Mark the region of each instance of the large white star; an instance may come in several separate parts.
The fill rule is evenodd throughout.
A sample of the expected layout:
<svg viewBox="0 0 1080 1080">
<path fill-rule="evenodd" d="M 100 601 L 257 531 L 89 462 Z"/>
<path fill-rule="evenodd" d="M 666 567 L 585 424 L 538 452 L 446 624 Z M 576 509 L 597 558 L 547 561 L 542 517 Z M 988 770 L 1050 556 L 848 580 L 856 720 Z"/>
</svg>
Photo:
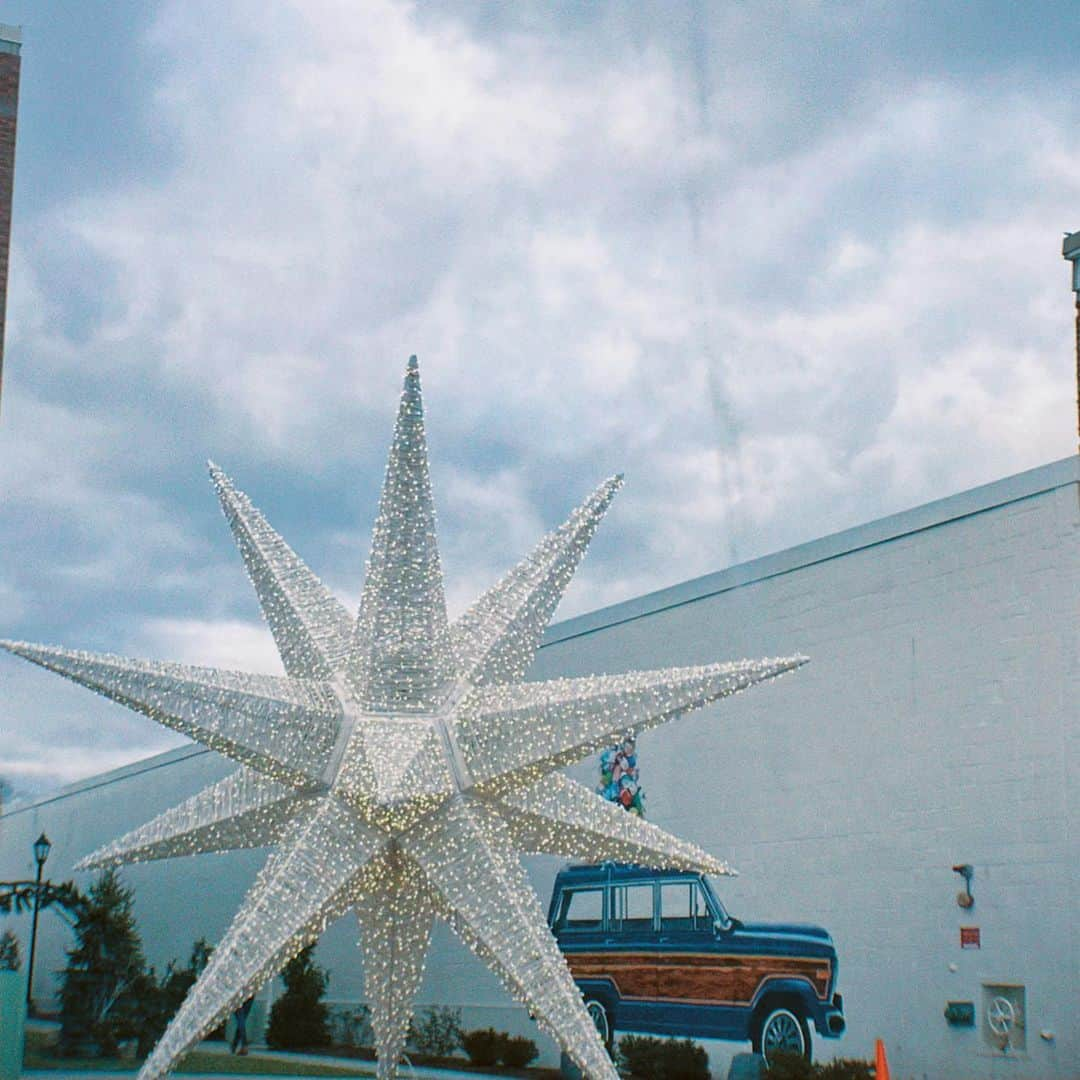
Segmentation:
<svg viewBox="0 0 1080 1080">
<path fill-rule="evenodd" d="M 729 874 L 727 864 L 606 801 L 557 771 L 630 732 L 638 733 L 800 665 L 804 658 L 771 659 L 522 683 L 540 638 L 622 478 L 605 480 L 567 520 L 451 626 L 446 617 L 416 360 L 409 361 L 357 621 L 340 604 L 220 470 L 210 466 L 214 484 L 278 647 L 287 677 L 253 675 L 3 641 L 3 647 L 137 711 L 241 763 L 240 770 L 80 861 L 80 870 L 205 852 L 275 846 L 231 925 L 139 1075 L 154 1080 L 350 907 L 357 915 L 381 1078 L 395 1076 L 435 917 L 444 918 L 591 1079 L 618 1080 L 518 859 L 525 851 Z"/>
</svg>

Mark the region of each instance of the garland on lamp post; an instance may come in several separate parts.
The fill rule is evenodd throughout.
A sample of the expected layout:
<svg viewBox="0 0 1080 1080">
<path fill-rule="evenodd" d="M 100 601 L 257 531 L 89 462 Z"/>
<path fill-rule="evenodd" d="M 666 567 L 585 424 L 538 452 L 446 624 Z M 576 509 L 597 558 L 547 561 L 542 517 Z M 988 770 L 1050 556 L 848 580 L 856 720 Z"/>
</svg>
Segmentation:
<svg viewBox="0 0 1080 1080">
<path fill-rule="evenodd" d="M 36 879 L 0 882 L 0 914 L 32 912 L 32 923 L 26 994 L 26 1003 L 29 1014 L 34 1012 L 32 996 L 38 917 L 41 910 L 55 905 L 70 926 L 84 899 L 72 881 L 57 884 L 43 879 L 43 867 L 52 846 L 43 832 L 33 846 L 37 868 Z"/>
<path fill-rule="evenodd" d="M 43 910 L 54 905 L 61 909 L 58 913 L 70 923 L 83 901 L 82 894 L 72 881 L 57 883 L 49 881 L 20 880 L 21 881 L 0 882 L 0 915 L 20 914 L 33 911 L 36 896 L 40 895 L 39 910 Z"/>
</svg>

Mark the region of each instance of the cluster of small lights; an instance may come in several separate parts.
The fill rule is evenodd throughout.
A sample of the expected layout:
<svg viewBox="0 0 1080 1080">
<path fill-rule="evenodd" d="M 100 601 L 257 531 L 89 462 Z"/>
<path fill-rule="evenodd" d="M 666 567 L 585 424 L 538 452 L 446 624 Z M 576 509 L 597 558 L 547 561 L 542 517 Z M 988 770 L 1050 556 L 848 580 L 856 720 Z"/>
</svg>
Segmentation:
<svg viewBox="0 0 1080 1080">
<path fill-rule="evenodd" d="M 221 852 L 275 844 L 290 821 L 314 810 L 318 795 L 302 795 L 293 787 L 259 773 L 245 766 L 175 807 L 100 849 L 75 865 L 80 870 L 208 852 Z"/>
<path fill-rule="evenodd" d="M 320 780 L 342 727 L 343 709 L 331 686 L 314 681 L 216 670 L 164 662 L 146 661 L 19 642 L 3 642 L 4 648 L 136 711 L 212 749 L 286 783 L 302 786 Z"/>
<path fill-rule="evenodd" d="M 418 369 L 415 358 L 410 359 L 372 540 L 348 673 L 349 683 L 360 706 L 372 711 L 431 712 L 444 701 L 454 673 L 430 482 Z"/>
<path fill-rule="evenodd" d="M 514 838 L 514 847 L 518 852 L 555 854 L 570 858 L 579 857 L 584 849 L 583 840 L 587 837 L 591 859 L 655 865 L 657 851 L 664 850 L 664 868 L 702 870 L 719 875 L 735 874 L 727 863 L 709 856 L 694 845 L 680 840 L 635 815 L 627 813 L 617 804 L 599 797 L 587 787 L 557 772 L 511 801 L 500 802 L 498 806 Z"/>
<path fill-rule="evenodd" d="M 82 860 L 83 869 L 215 851 L 275 847 L 212 958 L 143 1068 L 139 1080 L 154 1080 L 350 907 L 357 919 L 381 1078 L 395 1077 L 435 918 L 446 921 L 591 1079 L 617 1077 L 518 860 L 523 851 L 731 874 L 727 864 L 613 804 L 557 771 L 618 739 L 650 728 L 800 665 L 799 657 L 521 684 L 555 608 L 622 479 L 612 478 L 451 626 L 447 621 L 429 476 L 418 370 L 413 357 L 407 369 L 358 617 L 354 625 L 344 608 L 215 465 L 210 474 L 281 655 L 287 677 L 256 676 L 8 642 L 3 646 L 239 761 L 241 769 Z"/>
<path fill-rule="evenodd" d="M 573 763 L 609 745 L 616 734 L 626 731 L 636 736 L 671 719 L 797 667 L 803 660 L 797 657 L 634 672 L 610 676 L 591 676 L 477 689 L 460 705 L 456 735 L 474 778 L 483 790 L 504 790 L 508 784 L 515 787 Z"/>
<path fill-rule="evenodd" d="M 619 474 L 601 483 L 581 506 L 572 513 L 565 524 L 542 539 L 531 554 L 471 606 L 453 625 L 451 632 L 459 679 L 471 686 L 508 684 L 522 679 L 533 660 L 545 630 L 594 533 L 624 480 Z"/>
</svg>

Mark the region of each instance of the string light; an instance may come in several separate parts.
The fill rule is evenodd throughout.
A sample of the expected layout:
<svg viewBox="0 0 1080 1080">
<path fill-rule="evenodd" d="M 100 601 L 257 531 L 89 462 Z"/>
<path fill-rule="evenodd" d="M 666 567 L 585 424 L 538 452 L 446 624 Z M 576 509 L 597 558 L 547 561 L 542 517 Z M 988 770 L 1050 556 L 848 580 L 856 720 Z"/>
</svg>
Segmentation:
<svg viewBox="0 0 1080 1080">
<path fill-rule="evenodd" d="M 591 1079 L 613 1080 L 617 1077 L 518 860 L 524 851 L 732 874 L 726 863 L 616 806 L 557 771 L 629 733 L 639 733 L 801 665 L 799 657 L 522 683 L 541 636 L 623 478 L 609 478 L 524 560 L 450 626 L 446 615 L 416 359 L 407 370 L 356 622 L 221 470 L 211 463 L 211 478 L 282 658 L 285 678 L 135 660 L 17 642 L 2 642 L 3 647 L 141 713 L 241 763 L 238 771 L 83 859 L 78 869 L 264 846 L 274 849 L 202 974 L 143 1067 L 139 1080 L 155 1080 L 337 918 L 352 908 L 358 917 L 380 1078 L 395 1077 L 435 918 L 443 918 Z"/>
</svg>

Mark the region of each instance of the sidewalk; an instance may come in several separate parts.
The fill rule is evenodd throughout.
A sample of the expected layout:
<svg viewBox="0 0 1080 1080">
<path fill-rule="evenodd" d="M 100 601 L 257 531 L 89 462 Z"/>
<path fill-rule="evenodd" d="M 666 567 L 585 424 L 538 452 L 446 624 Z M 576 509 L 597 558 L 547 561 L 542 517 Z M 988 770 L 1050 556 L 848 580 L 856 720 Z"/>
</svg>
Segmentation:
<svg viewBox="0 0 1080 1080">
<path fill-rule="evenodd" d="M 347 1069 L 362 1077 L 375 1077 L 375 1062 L 361 1059 L 286 1051 L 274 1051 L 261 1046 L 253 1047 L 247 1061 L 253 1063 L 262 1058 L 283 1062 L 295 1062 L 307 1065 L 325 1065 Z M 24 1069 L 23 1076 L 38 1080 L 134 1080 L 136 1074 L 133 1070 L 121 1071 L 74 1067 L 69 1069 Z M 399 1067 L 399 1075 L 405 1080 L 483 1080 L 484 1075 L 463 1070 L 418 1066 L 402 1063 Z M 264 1075 L 254 1071 L 248 1074 L 222 1073 L 180 1073 L 177 1080 L 246 1080 Z M 27 1029 L 53 1033 L 59 1030 L 59 1023 L 31 1018 L 27 1023 Z M 219 1041 L 199 1043 L 198 1049 L 215 1053 L 227 1052 L 227 1045 Z M 288 1080 L 289 1074 L 274 1073 L 271 1080 Z M 309 1076 L 302 1080 L 333 1080 L 333 1077 L 313 1078 Z"/>
<path fill-rule="evenodd" d="M 375 1076 L 375 1063 L 346 1057 L 334 1057 L 321 1054 L 305 1054 L 297 1052 L 259 1050 L 253 1053 L 257 1057 L 274 1058 L 281 1061 L 300 1060 L 313 1064 L 326 1064 L 356 1069 L 366 1075 Z M 408 1065 L 403 1063 L 399 1067 L 399 1072 L 403 1078 L 416 1078 L 416 1080 L 479 1080 L 483 1080 L 483 1074 L 461 1070 Z"/>
<path fill-rule="evenodd" d="M 132 1071 L 107 1071 L 98 1069 L 76 1070 L 44 1070 L 26 1069 L 22 1075 L 33 1080 L 133 1080 L 136 1074 Z M 399 1068 L 399 1075 L 405 1080 L 477 1080 L 478 1074 L 454 1070 L 414 1067 L 403 1063 Z M 364 1077 L 375 1077 L 375 1070 L 372 1063 L 358 1063 L 353 1059 L 330 1059 L 319 1056 L 318 1060 L 324 1063 L 347 1063 L 348 1067 L 356 1070 L 356 1075 Z M 237 1074 L 213 1073 L 184 1073 L 178 1075 L 178 1080 L 238 1080 Z M 268 1080 L 288 1080 L 289 1074 L 267 1074 Z M 263 1074 L 253 1073 L 242 1076 L 240 1080 L 254 1079 Z M 303 1077 L 298 1080 L 312 1080 L 312 1077 Z M 332 1078 L 316 1078 L 316 1080 L 332 1080 Z"/>
<path fill-rule="evenodd" d="M 337 1066 L 354 1071 L 358 1076 L 375 1077 L 375 1063 L 354 1058 L 259 1049 L 252 1051 L 247 1060 L 254 1064 L 261 1058 L 284 1062 Z M 22 1076 L 38 1080 L 134 1080 L 136 1072 L 73 1068 L 69 1069 L 25 1069 Z M 461 1070 L 414 1066 L 404 1063 L 398 1067 L 402 1080 L 478 1080 L 479 1074 Z M 247 1080 L 262 1075 L 255 1071 L 243 1075 L 219 1073 L 182 1073 L 177 1080 Z M 222 1049 L 222 1043 L 202 1043 L 199 1048 L 218 1052 Z M 268 1074 L 274 1080 L 287 1080 L 288 1074 Z M 316 1078 L 316 1080 L 332 1080 L 332 1078 Z M 310 1076 L 302 1080 L 313 1080 Z"/>
<path fill-rule="evenodd" d="M 91 1070 L 42 1070 L 26 1069 L 22 1075 L 33 1080 L 133 1080 L 136 1074 L 132 1071 L 114 1072 L 97 1069 Z M 399 1075 L 406 1080 L 476 1080 L 478 1074 L 453 1070 L 413 1067 L 403 1064 L 399 1068 Z M 214 1073 L 184 1073 L 177 1076 L 179 1080 L 237 1080 L 237 1074 Z M 349 1059 L 350 1068 L 356 1068 L 356 1076 L 375 1077 L 375 1071 L 370 1063 L 363 1063 L 358 1069 L 354 1060 Z M 268 1080 L 288 1080 L 289 1074 L 267 1074 Z M 258 1078 L 261 1074 L 255 1072 L 242 1076 L 241 1080 Z M 312 1080 L 312 1077 L 303 1077 L 298 1080 Z M 332 1080 L 332 1078 L 316 1078 L 316 1080 Z"/>
</svg>

